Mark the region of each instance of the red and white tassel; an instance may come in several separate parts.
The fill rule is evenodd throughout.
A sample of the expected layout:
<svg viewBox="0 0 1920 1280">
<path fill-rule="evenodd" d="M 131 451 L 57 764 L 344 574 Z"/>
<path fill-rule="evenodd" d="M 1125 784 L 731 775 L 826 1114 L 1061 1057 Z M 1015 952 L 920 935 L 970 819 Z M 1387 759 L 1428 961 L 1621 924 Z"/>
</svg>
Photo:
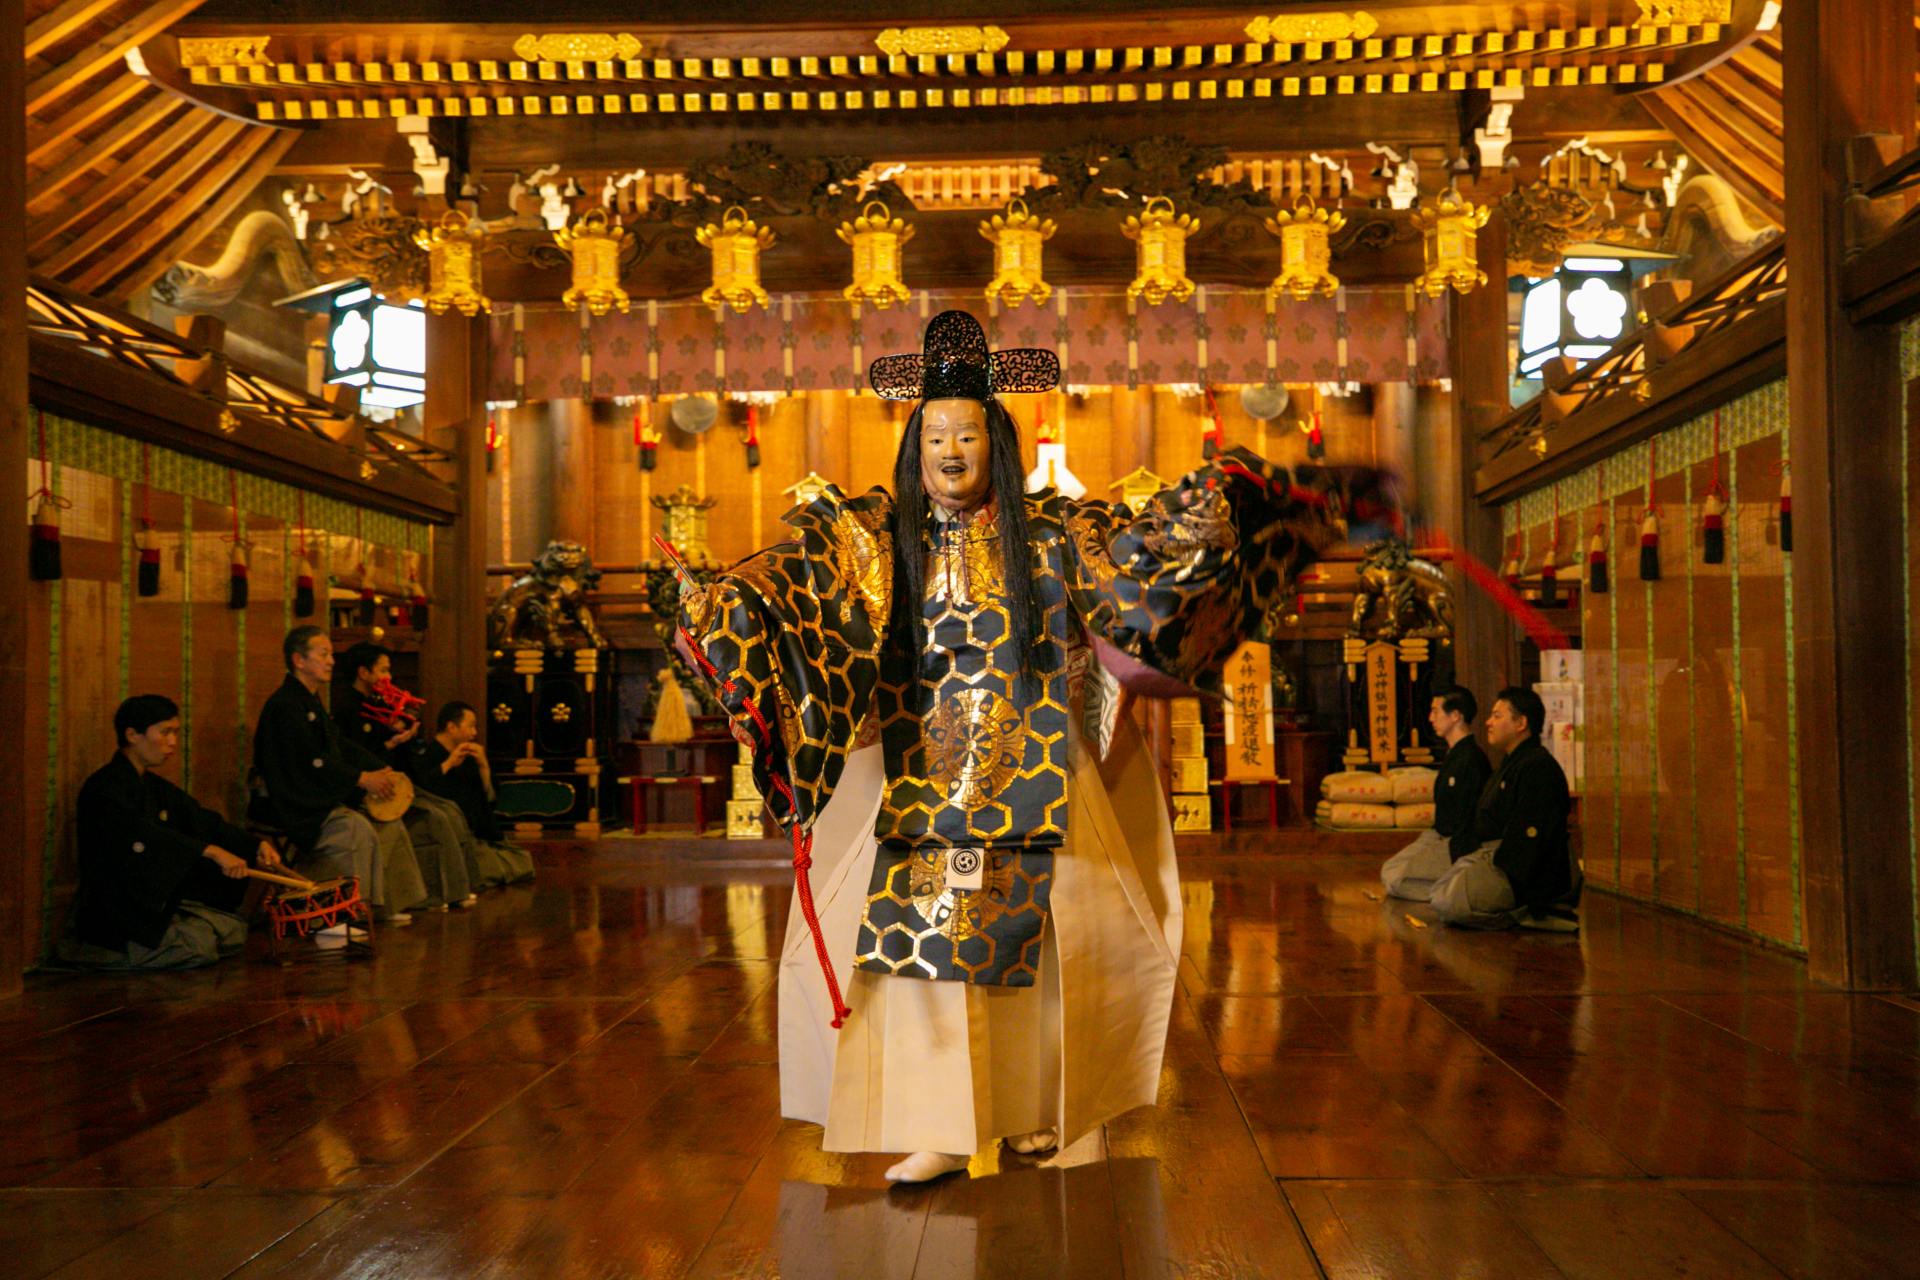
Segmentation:
<svg viewBox="0 0 1920 1280">
<path fill-rule="evenodd" d="M 228 607 L 232 609 L 246 609 L 250 598 L 249 567 L 245 544 L 235 541 L 230 556 L 229 590 Z"/>
<path fill-rule="evenodd" d="M 1659 528 L 1656 510 L 1650 506 L 1646 511 L 1641 527 L 1639 576 L 1642 581 L 1659 581 L 1661 577 L 1659 550 Z"/>
<path fill-rule="evenodd" d="M 161 553 L 157 537 L 148 523 L 144 522 L 134 540 L 137 556 L 136 590 L 139 597 L 152 597 L 158 595 L 160 589 Z"/>
<path fill-rule="evenodd" d="M 49 491 L 43 490 L 36 499 L 31 517 L 30 570 L 33 579 L 45 581 L 63 578 L 59 508 L 62 503 Z"/>
<path fill-rule="evenodd" d="M 761 466 L 761 452 L 757 406 L 749 404 L 747 413 L 746 458 L 748 468 L 753 469 Z"/>
<path fill-rule="evenodd" d="M 1783 466 L 1779 504 L 1779 544 L 1782 552 L 1789 553 L 1793 550 L 1791 476 L 1789 470 Z"/>
<path fill-rule="evenodd" d="M 1325 446 L 1321 412 L 1316 408 L 1308 433 L 1306 454 L 1309 459 L 1317 461 L 1325 457 Z"/>
<path fill-rule="evenodd" d="M 1703 556 L 1705 564 L 1724 564 L 1726 556 L 1725 514 L 1725 502 L 1716 488 L 1708 492 L 1703 509 L 1702 529 L 1703 533 Z"/>
<path fill-rule="evenodd" d="M 1588 547 L 1588 591 L 1594 594 L 1606 594 L 1610 589 L 1610 579 L 1607 543 L 1603 524 L 1596 527 Z"/>
</svg>

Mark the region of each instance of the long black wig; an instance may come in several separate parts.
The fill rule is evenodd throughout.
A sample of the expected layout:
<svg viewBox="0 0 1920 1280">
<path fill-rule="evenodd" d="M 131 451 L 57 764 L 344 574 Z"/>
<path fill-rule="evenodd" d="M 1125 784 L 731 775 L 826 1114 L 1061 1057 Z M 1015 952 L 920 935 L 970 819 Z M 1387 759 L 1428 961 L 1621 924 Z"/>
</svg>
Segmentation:
<svg viewBox="0 0 1920 1280">
<path fill-rule="evenodd" d="M 989 474 L 1000 533 L 1008 615 L 1018 646 L 1021 685 L 1027 686 L 1038 662 L 1043 615 L 1034 579 L 1034 556 L 1025 501 L 1025 480 L 1017 430 L 1011 415 L 996 398 L 983 400 L 989 445 Z M 925 651 L 926 529 L 932 515 L 921 472 L 922 405 L 916 405 L 906 424 L 895 463 L 895 582 L 892 629 L 903 641 L 910 637 L 914 656 Z"/>
</svg>

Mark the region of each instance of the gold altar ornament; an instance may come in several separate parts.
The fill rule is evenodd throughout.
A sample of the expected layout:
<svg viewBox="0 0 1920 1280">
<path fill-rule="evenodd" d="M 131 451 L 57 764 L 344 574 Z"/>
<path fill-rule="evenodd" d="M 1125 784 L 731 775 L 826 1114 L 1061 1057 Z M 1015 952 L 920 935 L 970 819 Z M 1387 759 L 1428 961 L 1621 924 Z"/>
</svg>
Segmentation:
<svg viewBox="0 0 1920 1280">
<path fill-rule="evenodd" d="M 860 216 L 839 226 L 838 235 L 853 250 L 853 282 L 842 294 L 850 302 L 866 301 L 883 310 L 897 302 L 906 303 L 912 295 L 901 279 L 902 247 L 913 237 L 915 228 L 898 218 L 894 218 L 883 201 L 871 201 L 864 207 Z"/>
<path fill-rule="evenodd" d="M 1008 33 L 996 26 L 886 28 L 875 38 L 876 45 L 891 57 L 922 56 L 966 56 L 982 53 L 995 54 L 1009 43 Z"/>
<path fill-rule="evenodd" d="M 1123 233 L 1137 244 L 1137 275 L 1128 287 L 1128 298 L 1144 298 L 1149 305 L 1157 305 L 1166 300 L 1184 301 L 1193 295 L 1195 284 L 1186 274 L 1186 244 L 1188 237 L 1201 226 L 1191 215 L 1178 214 L 1172 202 L 1165 197 L 1154 197 L 1140 215 L 1127 217 L 1122 224 Z"/>
<path fill-rule="evenodd" d="M 1248 23 L 1244 30 L 1248 37 L 1256 43 L 1304 43 L 1367 39 L 1377 31 L 1379 26 L 1377 19 L 1369 13 L 1361 11 L 1350 13 L 1333 13 L 1261 16 Z"/>
<path fill-rule="evenodd" d="M 762 285 L 760 275 L 760 255 L 762 250 L 772 246 L 776 238 L 772 228 L 758 225 L 741 206 L 728 207 L 720 222 L 702 225 L 695 234 L 698 242 L 712 252 L 712 285 L 701 294 L 701 300 L 710 306 L 730 305 L 737 313 L 745 313 L 756 304 L 764 309 L 770 306 L 769 296 Z"/>
<path fill-rule="evenodd" d="M 585 62 L 630 61 L 640 57 L 644 50 L 641 40 L 628 33 L 523 33 L 512 46 L 515 57 L 528 62 Z"/>
<path fill-rule="evenodd" d="M 686 563 L 699 567 L 715 563 L 708 541 L 708 511 L 719 503 L 716 498 L 697 495 L 690 485 L 683 483 L 667 496 L 655 495 L 650 500 L 652 505 L 665 513 L 663 534 Z"/>
<path fill-rule="evenodd" d="M 1015 198 L 1008 205 L 1004 215 L 999 214 L 979 224 L 980 234 L 994 245 L 994 277 L 984 293 L 988 300 L 997 299 L 1007 306 L 1016 306 L 1030 296 L 1037 306 L 1045 304 L 1053 289 L 1042 277 L 1044 242 L 1055 233 L 1056 223 L 1031 214 L 1023 200 Z"/>
<path fill-rule="evenodd" d="M 628 234 L 604 208 L 594 208 L 554 234 L 555 242 L 572 260 L 572 287 L 563 295 L 562 303 L 569 308 L 584 306 L 593 316 L 604 316 L 616 308 L 623 313 L 629 311 L 630 297 L 620 284 L 620 255 L 629 238 Z"/>
<path fill-rule="evenodd" d="M 415 231 L 414 242 L 427 251 L 429 263 L 429 287 L 424 299 L 427 309 L 436 315 L 455 310 L 468 317 L 491 311 L 491 301 L 483 294 L 480 252 L 485 230 L 462 210 L 450 209 L 436 223 Z"/>
<path fill-rule="evenodd" d="M 1330 297 L 1339 289 L 1340 281 L 1330 270 L 1331 254 L 1330 237 L 1345 226 L 1346 220 L 1341 212 L 1317 207 L 1303 196 L 1292 210 L 1281 209 L 1264 222 L 1265 228 L 1281 240 L 1282 270 L 1267 289 L 1268 296 L 1276 299 L 1285 293 L 1296 301 L 1306 301 L 1316 293 Z"/>
<path fill-rule="evenodd" d="M 1462 294 L 1487 283 L 1488 277 L 1477 265 L 1477 230 L 1486 224 L 1490 211 L 1488 207 L 1474 205 L 1450 187 L 1435 202 L 1415 210 L 1415 222 L 1424 232 L 1426 269 L 1415 283 L 1431 298 L 1440 298 L 1449 287 Z"/>
</svg>

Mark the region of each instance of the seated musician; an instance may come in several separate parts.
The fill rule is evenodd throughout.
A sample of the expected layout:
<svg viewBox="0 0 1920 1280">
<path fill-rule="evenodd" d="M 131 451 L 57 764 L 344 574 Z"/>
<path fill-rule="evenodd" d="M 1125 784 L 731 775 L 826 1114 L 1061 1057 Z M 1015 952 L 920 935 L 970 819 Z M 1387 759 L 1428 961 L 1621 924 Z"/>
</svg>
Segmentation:
<svg viewBox="0 0 1920 1280">
<path fill-rule="evenodd" d="M 1477 805 L 1492 768 L 1472 731 L 1478 705 L 1471 692 L 1457 685 L 1431 698 L 1429 726 L 1445 743 L 1448 749 L 1433 785 L 1434 820 L 1431 827 L 1386 862 L 1381 872 L 1384 889 L 1391 896 L 1420 901 L 1428 901 L 1434 884 L 1456 860 L 1479 846 L 1474 830 Z"/>
<path fill-rule="evenodd" d="M 1480 929 L 1526 928 L 1554 932 L 1577 932 L 1581 874 L 1571 855 L 1569 842 L 1570 790 L 1561 766 L 1540 742 L 1545 712 L 1538 693 L 1512 686 L 1500 692 L 1486 722 L 1489 745 L 1506 755 L 1483 791 L 1475 815 L 1476 850 L 1454 861 L 1433 886 L 1430 899 L 1438 917 L 1446 923 Z"/>
<path fill-rule="evenodd" d="M 362 897 L 374 907 L 376 918 L 400 925 L 411 921 L 408 909 L 425 901 L 427 893 L 406 829 L 400 822 L 374 822 L 359 808 L 367 795 L 388 798 L 399 784 L 399 774 L 340 733 L 322 698 L 335 665 L 330 637 L 320 627 L 305 625 L 290 630 L 282 644 L 288 675 L 263 706 L 254 742 L 254 771 L 261 790 L 256 799 L 256 815 L 286 831 L 298 848 L 293 863 L 308 878 L 324 880 L 350 875 L 359 877 Z"/>
<path fill-rule="evenodd" d="M 353 682 L 333 692 L 341 733 L 392 770 L 412 776 L 414 758 L 418 754 L 421 725 L 417 712 L 424 702 L 398 689 L 391 680 L 392 650 L 368 641 L 352 645 L 342 657 L 342 666 Z M 403 818 L 427 887 L 429 909 L 469 908 L 479 901 L 472 889 L 480 882 L 480 853 L 458 805 L 442 797 L 416 789 Z"/>
<path fill-rule="evenodd" d="M 55 949 L 58 960 L 79 968 L 159 970 L 205 966 L 242 949 L 248 922 L 239 912 L 248 886 L 248 868 L 279 869 L 281 860 L 271 845 L 253 838 L 155 772 L 175 755 L 180 728 L 179 707 L 165 696 L 144 693 L 123 701 L 113 718 L 120 751 L 83 784 L 76 803 L 79 879 L 68 935 Z"/>
<path fill-rule="evenodd" d="M 484 878 L 480 883 L 487 886 L 531 880 L 535 873 L 530 853 L 502 839 L 489 763 L 478 737 L 477 715 L 472 705 L 456 700 L 444 705 L 436 716 L 436 732 L 414 759 L 414 777 L 417 787 L 457 803 L 480 846 Z"/>
</svg>

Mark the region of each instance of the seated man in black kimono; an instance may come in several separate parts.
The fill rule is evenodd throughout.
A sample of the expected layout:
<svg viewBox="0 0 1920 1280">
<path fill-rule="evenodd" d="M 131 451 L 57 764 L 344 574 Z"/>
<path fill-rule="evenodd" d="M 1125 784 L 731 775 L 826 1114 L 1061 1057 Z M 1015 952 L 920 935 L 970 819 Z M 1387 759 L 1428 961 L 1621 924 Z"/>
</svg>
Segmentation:
<svg viewBox="0 0 1920 1280">
<path fill-rule="evenodd" d="M 1427 902 L 1435 884 L 1456 860 L 1478 847 L 1474 827 L 1478 801 L 1492 770 L 1485 753 L 1472 732 L 1478 705 L 1470 690 L 1455 685 L 1432 697 L 1428 724 L 1448 749 L 1433 783 L 1434 818 L 1431 827 L 1386 862 L 1382 869 L 1382 885 L 1390 896 Z"/>
<path fill-rule="evenodd" d="M 495 808 L 495 797 L 489 764 L 478 738 L 477 715 L 472 705 L 457 700 L 444 705 L 436 718 L 436 733 L 413 759 L 413 777 L 418 788 L 457 803 L 478 843 L 482 877 L 475 882 L 484 887 L 530 880 L 534 877 L 533 859 L 527 851 L 504 841 Z"/>
<path fill-rule="evenodd" d="M 420 744 L 421 723 L 417 717 L 393 712 L 379 691 L 391 685 L 391 649 L 363 641 L 347 649 L 339 664 L 353 682 L 333 689 L 333 702 L 341 735 L 393 770 L 411 775 Z M 444 911 L 450 907 L 469 908 L 479 900 L 471 890 L 480 881 L 479 852 L 457 804 L 416 787 L 415 799 L 403 818 L 427 889 L 427 909 Z"/>
<path fill-rule="evenodd" d="M 424 903 L 427 893 L 405 826 L 398 822 L 375 823 L 359 808 L 366 795 L 390 796 L 397 776 L 383 762 L 342 736 L 320 695 L 329 687 L 334 661 L 330 637 L 319 627 L 304 624 L 289 632 L 282 644 L 289 675 L 264 704 L 254 740 L 255 815 L 285 830 L 298 848 L 294 863 L 303 875 L 320 880 L 352 875 L 360 879 L 362 897 L 374 907 L 376 917 L 397 924 L 411 923 L 407 908 Z"/>
<path fill-rule="evenodd" d="M 1577 905 L 1583 877 L 1570 852 L 1568 823 L 1571 806 L 1569 786 L 1559 763 L 1538 740 L 1545 723 L 1541 697 L 1529 689 L 1511 687 L 1501 690 L 1486 723 L 1489 745 L 1506 755 L 1481 795 L 1473 828 L 1479 844 L 1475 851 L 1455 861 L 1433 886 L 1430 899 L 1438 917 L 1446 923 L 1480 929 L 1526 928 L 1569 933 L 1578 931 Z"/>
<path fill-rule="evenodd" d="M 171 699 L 147 693 L 124 700 L 113 718 L 120 751 L 84 783 L 76 803 L 79 881 L 67 938 L 55 949 L 58 959 L 75 967 L 113 970 L 190 968 L 210 964 L 243 948 L 248 924 L 239 911 L 248 886 L 248 868 L 279 869 L 280 860 L 272 845 L 256 840 L 155 772 L 175 755 L 180 729 L 179 709 Z"/>
</svg>

